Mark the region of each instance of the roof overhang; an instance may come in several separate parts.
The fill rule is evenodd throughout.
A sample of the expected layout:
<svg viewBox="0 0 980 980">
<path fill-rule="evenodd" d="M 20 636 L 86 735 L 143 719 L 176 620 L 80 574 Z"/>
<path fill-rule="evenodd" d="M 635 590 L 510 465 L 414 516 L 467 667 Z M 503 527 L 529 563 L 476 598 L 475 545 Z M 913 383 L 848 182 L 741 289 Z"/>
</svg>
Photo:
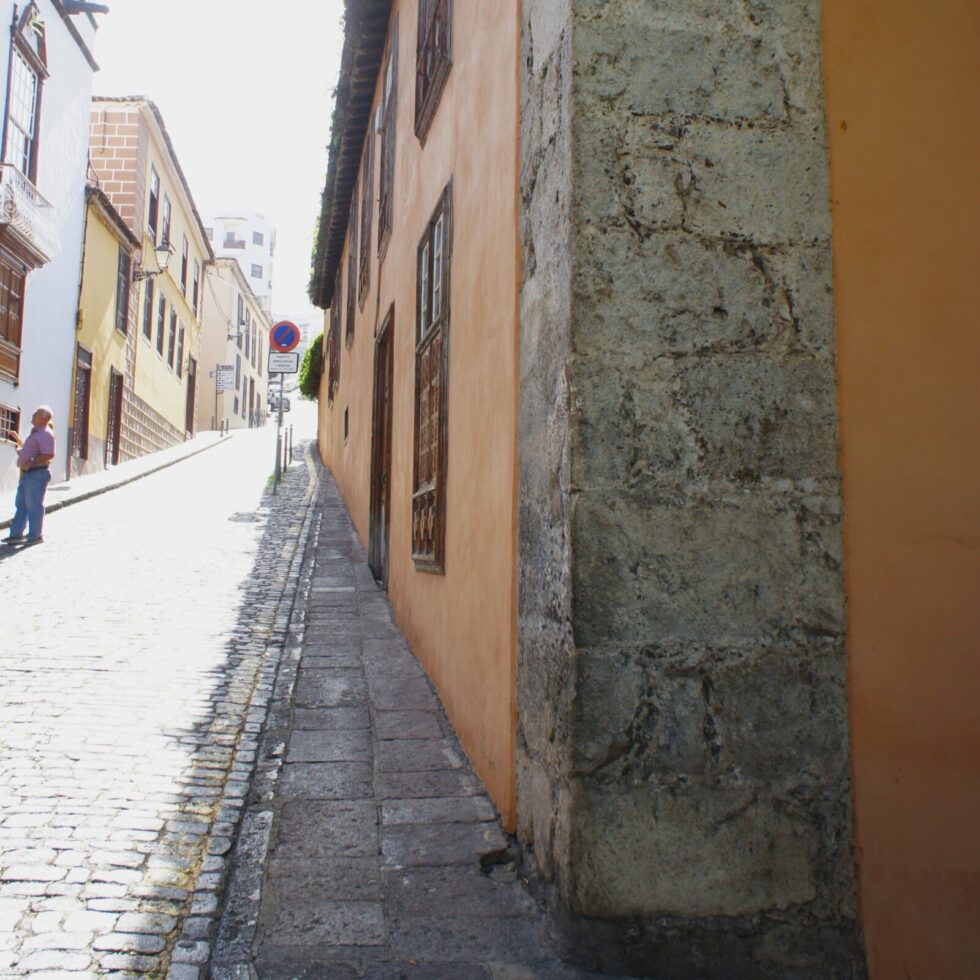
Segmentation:
<svg viewBox="0 0 980 980">
<path fill-rule="evenodd" d="M 326 310 L 332 303 L 335 277 L 343 252 L 353 190 L 357 181 L 365 135 L 370 124 L 377 81 L 385 48 L 393 0 L 346 0 L 345 33 L 340 72 L 336 89 L 326 177 L 312 262 L 309 296 L 314 305 Z"/>
</svg>

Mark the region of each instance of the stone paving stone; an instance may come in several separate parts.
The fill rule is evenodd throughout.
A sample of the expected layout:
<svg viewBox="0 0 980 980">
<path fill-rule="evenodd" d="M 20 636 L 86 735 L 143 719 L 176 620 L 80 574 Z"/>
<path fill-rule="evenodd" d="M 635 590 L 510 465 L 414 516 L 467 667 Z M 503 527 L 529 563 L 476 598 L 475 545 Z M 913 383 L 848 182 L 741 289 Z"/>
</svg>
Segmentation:
<svg viewBox="0 0 980 980">
<path fill-rule="evenodd" d="M 302 671 L 297 684 L 295 697 L 297 706 L 308 707 L 338 707 L 359 705 L 367 703 L 367 690 L 363 678 L 358 676 L 337 676 L 333 671 Z"/>
<path fill-rule="evenodd" d="M 312 709 L 297 708 L 293 713 L 294 721 L 293 727 L 298 730 L 340 730 L 371 729 L 371 716 L 367 705 L 355 707 Z"/>
<path fill-rule="evenodd" d="M 286 762 L 330 762 L 337 761 L 370 762 L 372 758 L 372 741 L 368 730 L 358 730 L 351 732 L 332 731 L 296 731 L 290 736 Z"/>
<path fill-rule="evenodd" d="M 485 855 L 500 853 L 506 849 L 507 841 L 496 822 L 477 823 L 444 823 L 432 825 L 407 824 L 384 827 L 382 834 L 382 847 L 383 863 L 386 868 L 400 868 L 414 866 L 443 866 L 453 864 L 471 864 Z"/>
<path fill-rule="evenodd" d="M 461 823 L 487 821 L 496 821 L 497 815 L 491 802 L 484 796 L 472 796 L 468 797 L 436 797 L 417 799 L 397 799 L 384 801 L 381 806 L 381 822 L 386 825 L 411 824 L 433 825 L 445 823 Z"/>
<path fill-rule="evenodd" d="M 490 875 L 472 866 L 450 865 L 438 867 L 418 867 L 386 872 L 385 879 L 389 913 L 394 917 L 428 915 L 433 917 L 454 916 L 517 916 L 534 917 L 538 912 L 536 904 L 513 871 L 497 870 Z"/>
<path fill-rule="evenodd" d="M 446 739 L 423 740 L 409 739 L 401 739 L 380 742 L 378 748 L 378 767 L 381 772 L 397 772 L 434 771 L 448 769 L 459 769 L 463 767 L 464 761 L 460 751 Z"/>
<path fill-rule="evenodd" d="M 293 895 L 303 894 L 303 902 L 325 902 L 343 900 L 362 902 L 383 901 L 385 893 L 383 878 L 378 859 L 374 857 L 362 858 L 339 858 L 326 856 L 313 863 L 307 860 L 284 860 L 277 857 L 270 857 L 263 897 L 263 915 L 271 914 L 273 908 L 284 903 L 292 907 L 300 904 L 289 901 Z"/>
<path fill-rule="evenodd" d="M 374 857 L 379 851 L 379 840 L 377 806 L 374 799 L 359 801 L 304 801 L 285 804 L 280 811 L 277 826 L 277 840 L 273 853 L 279 859 L 310 859 L 325 855 L 357 856 Z"/>
<path fill-rule="evenodd" d="M 414 710 L 404 710 L 388 711 L 376 710 L 374 714 L 376 735 L 379 740 L 440 738 L 442 731 L 436 711 Z"/>
<path fill-rule="evenodd" d="M 277 941 L 289 945 L 330 945 L 346 947 L 357 946 L 383 947 L 386 939 L 384 907 L 381 902 L 345 901 L 318 902 L 308 899 L 299 907 L 277 905 L 267 914 L 262 927 L 275 936 Z"/>
<path fill-rule="evenodd" d="M 284 767 L 280 787 L 281 800 L 316 799 L 327 800 L 364 799 L 372 797 L 371 768 L 368 764 L 359 762 L 330 762 L 326 763 L 291 763 Z"/>
<path fill-rule="evenodd" d="M 464 769 L 456 770 L 396 772 L 379 773 L 376 780 L 377 795 L 382 799 L 397 799 L 475 795 L 483 792 L 475 773 Z"/>
</svg>

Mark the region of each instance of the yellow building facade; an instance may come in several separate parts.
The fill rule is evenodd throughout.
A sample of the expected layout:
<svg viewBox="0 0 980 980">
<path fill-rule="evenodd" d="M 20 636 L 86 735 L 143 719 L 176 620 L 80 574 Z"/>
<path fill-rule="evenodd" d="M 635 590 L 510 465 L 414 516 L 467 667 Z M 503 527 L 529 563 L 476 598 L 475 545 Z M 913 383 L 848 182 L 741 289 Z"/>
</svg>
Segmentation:
<svg viewBox="0 0 980 980">
<path fill-rule="evenodd" d="M 133 345 L 132 329 L 135 286 L 131 281 L 131 272 L 140 244 L 102 191 L 90 186 L 86 191 L 87 203 L 84 248 L 84 262 L 79 307 L 71 405 L 70 468 L 74 475 L 95 471 L 119 461 L 121 420 L 118 388 L 127 371 L 127 358 Z"/>
<path fill-rule="evenodd" d="M 149 99 L 94 99 L 90 130 L 90 154 L 99 189 L 141 247 L 130 268 L 130 320 L 126 336 L 130 338 L 121 386 L 114 396 L 120 400 L 119 460 L 163 449 L 195 434 L 196 426 L 205 265 L 214 259 L 201 219 L 159 110 Z M 101 276 L 106 275 L 105 262 L 93 258 Z"/>
</svg>

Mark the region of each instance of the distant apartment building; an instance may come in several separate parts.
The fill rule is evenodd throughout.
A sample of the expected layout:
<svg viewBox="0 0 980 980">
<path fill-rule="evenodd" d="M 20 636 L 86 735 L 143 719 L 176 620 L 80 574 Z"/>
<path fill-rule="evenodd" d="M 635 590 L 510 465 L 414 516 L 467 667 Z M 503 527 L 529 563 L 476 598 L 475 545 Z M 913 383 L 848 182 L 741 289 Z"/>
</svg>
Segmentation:
<svg viewBox="0 0 980 980">
<path fill-rule="evenodd" d="M 126 350 L 123 362 L 111 365 L 108 406 L 84 405 L 84 387 L 76 383 L 73 419 L 77 425 L 105 409 L 108 413 L 108 450 L 102 462 L 107 465 L 165 448 L 195 433 L 205 266 L 214 258 L 189 187 L 160 112 L 153 102 L 143 97 L 95 98 L 92 103 L 90 138 L 91 171 L 98 193 L 89 197 L 101 214 L 102 195 L 141 248 L 130 258 L 120 241 L 116 269 L 115 314 L 103 328 L 117 331 Z M 97 257 L 92 236 L 93 252 L 86 251 L 82 295 L 81 323 L 106 322 L 100 311 L 85 305 L 97 291 L 91 285 L 92 277 L 105 278 L 105 260 Z M 97 374 L 106 366 L 97 362 L 98 347 L 87 350 L 81 337 L 76 348 L 76 380 L 87 369 Z M 72 430 L 72 445 L 77 448 L 82 435 Z"/>
<path fill-rule="evenodd" d="M 214 255 L 236 259 L 253 292 L 267 315 L 271 314 L 273 279 L 273 266 L 276 242 L 276 230 L 267 216 L 256 212 L 241 210 L 233 210 L 207 212 L 205 222 Z"/>
<path fill-rule="evenodd" d="M 69 13 L 70 6 L 54 0 L 39 0 L 24 5 L 0 1 L 0 18 L 7 27 L 6 43 L 0 44 L 4 115 L 0 171 L 0 431 L 14 429 L 26 437 L 34 408 L 43 403 L 53 408 L 58 449 L 51 468 L 56 478 L 64 476 L 67 457 L 65 426 L 68 418 L 85 206 L 88 118 L 94 72 L 98 67 L 93 55 L 97 23 L 90 12 Z M 13 443 L 0 442 L 0 491 L 7 492 L 18 480 Z"/>
<path fill-rule="evenodd" d="M 216 429 L 226 424 L 230 428 L 253 427 L 264 423 L 267 409 L 267 377 L 266 368 L 267 340 L 271 323 L 237 261 L 231 258 L 219 257 L 205 270 L 208 296 L 202 327 L 201 359 L 203 375 L 198 410 L 198 429 Z"/>
</svg>

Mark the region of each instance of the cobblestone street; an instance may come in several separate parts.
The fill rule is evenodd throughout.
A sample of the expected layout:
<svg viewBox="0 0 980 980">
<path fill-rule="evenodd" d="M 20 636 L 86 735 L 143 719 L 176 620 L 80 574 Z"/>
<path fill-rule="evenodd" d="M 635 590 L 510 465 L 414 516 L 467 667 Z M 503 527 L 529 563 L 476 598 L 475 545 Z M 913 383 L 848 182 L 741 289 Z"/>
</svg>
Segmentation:
<svg viewBox="0 0 980 980">
<path fill-rule="evenodd" d="M 228 852 L 254 763 L 257 737 L 293 595 L 301 534 L 315 471 L 299 454 L 277 496 L 263 495 L 274 458 L 274 429 L 237 432 L 236 436 L 164 471 L 47 516 L 44 546 L 6 554 L 0 563 L 5 627 L 0 652 L 0 976 L 162 975 L 170 963 L 175 976 L 197 976 L 210 951 L 207 941 Z"/>
</svg>

